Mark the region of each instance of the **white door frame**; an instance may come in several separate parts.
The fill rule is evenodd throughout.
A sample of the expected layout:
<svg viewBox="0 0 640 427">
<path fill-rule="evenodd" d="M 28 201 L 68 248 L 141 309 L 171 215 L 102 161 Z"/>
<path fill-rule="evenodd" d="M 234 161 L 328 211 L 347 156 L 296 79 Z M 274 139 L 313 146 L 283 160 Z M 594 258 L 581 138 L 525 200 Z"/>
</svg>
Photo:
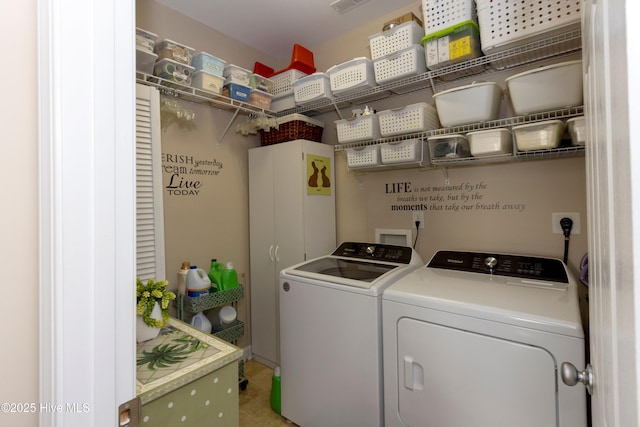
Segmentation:
<svg viewBox="0 0 640 427">
<path fill-rule="evenodd" d="M 49 410 L 40 410 L 40 426 L 76 427 L 117 425 L 117 406 L 135 396 L 134 280 L 135 276 L 135 144 L 134 137 L 135 97 L 134 0 L 38 0 L 38 40 L 40 216 L 40 289 L 39 310 L 40 404 L 52 404 Z"/>
</svg>

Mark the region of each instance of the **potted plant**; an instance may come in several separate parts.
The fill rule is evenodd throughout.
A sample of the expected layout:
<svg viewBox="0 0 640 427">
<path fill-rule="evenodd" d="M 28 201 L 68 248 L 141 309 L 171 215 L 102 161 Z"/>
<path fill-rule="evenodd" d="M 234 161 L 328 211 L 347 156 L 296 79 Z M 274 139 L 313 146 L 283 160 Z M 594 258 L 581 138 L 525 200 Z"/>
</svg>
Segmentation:
<svg viewBox="0 0 640 427">
<path fill-rule="evenodd" d="M 168 309 L 170 301 L 176 298 L 175 293 L 167 289 L 168 281 L 166 280 L 156 282 L 154 278 L 150 278 L 145 284 L 138 277 L 136 280 L 136 292 L 137 304 L 136 308 L 137 318 L 137 341 L 140 342 L 155 338 L 158 334 L 161 328 L 167 325 L 169 318 L 169 311 Z"/>
</svg>

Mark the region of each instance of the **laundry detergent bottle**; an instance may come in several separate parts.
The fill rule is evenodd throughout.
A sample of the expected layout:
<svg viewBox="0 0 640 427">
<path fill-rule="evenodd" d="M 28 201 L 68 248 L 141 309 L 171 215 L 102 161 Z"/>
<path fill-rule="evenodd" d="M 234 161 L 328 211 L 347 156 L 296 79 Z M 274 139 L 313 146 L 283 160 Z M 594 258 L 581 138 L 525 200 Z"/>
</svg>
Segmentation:
<svg viewBox="0 0 640 427">
<path fill-rule="evenodd" d="M 225 269 L 222 271 L 221 280 L 222 286 L 222 290 L 226 290 L 236 288 L 238 287 L 238 282 L 237 273 L 232 262 L 227 262 Z"/>
<path fill-rule="evenodd" d="M 211 259 L 211 263 L 209 272 L 208 276 L 213 286 L 217 288 L 217 290 L 221 290 L 221 279 L 222 273 L 224 269 L 224 264 L 217 262 L 217 259 Z"/>
<path fill-rule="evenodd" d="M 270 405 L 273 411 L 281 415 L 281 388 L 280 367 L 276 367 L 273 374 L 272 379 L 272 385 L 270 395 Z"/>
</svg>

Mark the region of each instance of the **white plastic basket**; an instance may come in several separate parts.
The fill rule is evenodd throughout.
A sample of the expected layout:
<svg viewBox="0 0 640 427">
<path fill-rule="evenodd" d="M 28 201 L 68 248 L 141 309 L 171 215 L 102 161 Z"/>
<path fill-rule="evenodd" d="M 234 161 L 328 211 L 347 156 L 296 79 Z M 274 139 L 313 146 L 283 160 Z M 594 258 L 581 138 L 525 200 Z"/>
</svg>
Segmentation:
<svg viewBox="0 0 640 427">
<path fill-rule="evenodd" d="M 395 143 L 386 143 L 380 144 L 381 162 L 384 164 L 389 164 L 409 162 L 416 162 L 422 160 L 423 142 L 421 139 L 411 139 Z"/>
<path fill-rule="evenodd" d="M 379 146 L 374 145 L 362 148 L 356 149 L 350 149 L 346 150 L 347 162 L 349 167 L 358 167 L 373 166 L 380 165 L 381 163 Z"/>
<path fill-rule="evenodd" d="M 289 95 L 293 95 L 293 83 L 299 79 L 308 75 L 303 72 L 296 69 L 292 69 L 287 71 L 277 74 L 269 78 L 272 82 L 272 89 L 271 93 L 273 94 L 274 100 L 278 98 L 284 97 Z"/>
<path fill-rule="evenodd" d="M 369 36 L 369 42 L 371 58 L 373 60 L 398 51 L 415 44 L 420 44 L 422 38 L 425 34 L 423 29 L 419 24 L 414 21 L 409 21 L 386 31 Z"/>
<path fill-rule="evenodd" d="M 380 138 L 380 134 L 379 121 L 376 114 L 369 114 L 349 119 L 344 119 L 335 121 L 337 133 L 337 138 L 339 143 L 355 142 Z"/>
<path fill-rule="evenodd" d="M 524 0 L 516 2 L 508 0 L 477 0 L 477 9 L 482 51 L 487 54 L 496 52 L 551 36 L 558 32 L 566 31 L 572 27 L 579 28 L 581 17 L 580 1 L 572 0 L 556 0 L 552 1 Z"/>
<path fill-rule="evenodd" d="M 426 103 L 416 103 L 400 108 L 382 111 L 377 113 L 380 129 L 380 133 L 383 137 L 423 131 L 435 129 L 439 128 L 439 123 L 436 109 Z"/>
<path fill-rule="evenodd" d="M 329 76 L 332 93 L 337 94 L 345 93 L 351 90 L 359 89 L 365 87 L 372 87 L 376 86 L 372 62 L 368 58 L 360 57 L 332 67 L 326 71 Z"/>
<path fill-rule="evenodd" d="M 326 98 L 331 98 L 331 91 L 329 77 L 324 73 L 315 73 L 299 79 L 293 83 L 294 95 L 296 104 L 303 104 L 312 102 Z"/>
<path fill-rule="evenodd" d="M 477 18 L 476 5 L 474 0 L 422 0 L 424 32 L 427 36 L 431 34 L 463 22 L 471 20 L 477 22 Z"/>
<path fill-rule="evenodd" d="M 400 51 L 375 60 L 373 62 L 374 72 L 376 83 L 381 84 L 426 72 L 426 61 L 424 49 L 421 45 L 412 45 Z"/>
</svg>

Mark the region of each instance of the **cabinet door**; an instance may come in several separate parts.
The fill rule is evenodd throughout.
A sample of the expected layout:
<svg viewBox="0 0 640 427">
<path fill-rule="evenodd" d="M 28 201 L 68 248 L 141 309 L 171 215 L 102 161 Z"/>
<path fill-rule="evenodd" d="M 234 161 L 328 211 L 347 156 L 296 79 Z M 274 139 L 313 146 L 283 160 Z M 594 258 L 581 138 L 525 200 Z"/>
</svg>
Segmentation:
<svg viewBox="0 0 640 427">
<path fill-rule="evenodd" d="M 275 339 L 278 327 L 275 316 L 275 310 L 277 298 L 277 288 L 275 280 L 275 263 L 274 196 L 274 178 L 273 151 L 271 146 L 252 149 L 248 151 L 249 164 L 250 252 L 251 281 L 250 286 L 251 314 L 251 339 L 252 353 L 263 362 L 270 361 L 274 364 L 277 359 Z"/>
</svg>

